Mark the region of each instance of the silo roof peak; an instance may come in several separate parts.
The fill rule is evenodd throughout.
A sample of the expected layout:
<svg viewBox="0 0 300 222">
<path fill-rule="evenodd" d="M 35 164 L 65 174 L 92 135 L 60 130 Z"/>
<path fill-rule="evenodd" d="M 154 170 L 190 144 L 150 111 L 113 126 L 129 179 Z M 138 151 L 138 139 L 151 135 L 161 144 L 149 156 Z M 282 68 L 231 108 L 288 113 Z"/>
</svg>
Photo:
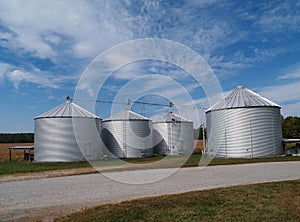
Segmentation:
<svg viewBox="0 0 300 222">
<path fill-rule="evenodd" d="M 206 112 L 208 112 L 214 110 L 228 109 L 235 108 L 256 107 L 264 107 L 268 106 L 277 107 L 281 108 L 280 107 L 279 105 L 260 95 L 252 91 L 244 86 L 238 86 L 233 90 L 223 99 L 218 102 L 209 108 Z"/>
<path fill-rule="evenodd" d="M 86 117 L 90 118 L 101 119 L 98 116 L 88 111 L 71 101 L 67 100 L 67 101 L 56 107 L 36 117 L 35 119 L 44 118 L 58 118 L 77 117 Z"/>
</svg>

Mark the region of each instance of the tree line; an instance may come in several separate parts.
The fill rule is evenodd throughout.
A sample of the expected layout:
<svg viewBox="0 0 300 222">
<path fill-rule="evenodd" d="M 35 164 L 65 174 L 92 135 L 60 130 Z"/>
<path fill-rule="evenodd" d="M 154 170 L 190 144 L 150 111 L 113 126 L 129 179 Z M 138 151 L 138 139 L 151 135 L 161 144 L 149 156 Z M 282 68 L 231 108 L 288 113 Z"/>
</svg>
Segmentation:
<svg viewBox="0 0 300 222">
<path fill-rule="evenodd" d="M 300 138 L 300 117 L 294 116 L 289 116 L 285 118 L 282 115 L 281 120 L 282 124 L 282 128 L 283 138 Z M 201 127 L 197 129 L 194 129 L 194 139 L 202 140 L 203 136 L 202 132 L 202 128 Z M 206 128 L 205 131 L 205 138 L 207 138 L 206 135 Z"/>
<path fill-rule="evenodd" d="M 289 116 L 285 118 L 282 117 L 282 126 L 283 138 L 300 138 L 300 117 L 293 116 Z"/>
<path fill-rule="evenodd" d="M 34 141 L 34 134 L 32 133 L 0 133 L 0 143 L 33 143 Z"/>
</svg>

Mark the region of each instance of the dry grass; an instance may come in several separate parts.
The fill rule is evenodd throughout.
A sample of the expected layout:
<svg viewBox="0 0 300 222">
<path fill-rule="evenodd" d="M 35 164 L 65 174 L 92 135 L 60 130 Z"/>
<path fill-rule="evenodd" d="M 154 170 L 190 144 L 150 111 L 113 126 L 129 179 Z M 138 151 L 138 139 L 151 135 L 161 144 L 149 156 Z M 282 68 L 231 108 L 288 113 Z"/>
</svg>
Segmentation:
<svg viewBox="0 0 300 222">
<path fill-rule="evenodd" d="M 194 152 L 197 153 L 202 153 L 203 149 L 203 140 L 194 140 Z M 206 142 L 207 144 L 207 141 Z"/>
<path fill-rule="evenodd" d="M 300 221 L 299 207 L 300 195 L 300 179 L 293 181 L 286 181 L 275 183 L 267 183 L 261 184 L 240 186 L 225 188 L 202 191 L 198 191 L 180 194 L 146 198 L 123 202 L 115 204 L 101 205 L 97 207 L 83 210 L 64 218 L 59 219 L 56 221 L 84 221 L 88 222 L 93 221 L 108 221 L 112 222 L 129 221 L 206 221 L 285 221 Z"/>
<path fill-rule="evenodd" d="M 33 143 L 0 143 L 0 161 L 5 161 L 9 160 L 9 148 L 15 146 L 33 146 Z M 22 150 L 13 150 L 12 153 L 12 159 L 15 160 L 23 159 L 24 155 L 24 151 Z"/>
</svg>

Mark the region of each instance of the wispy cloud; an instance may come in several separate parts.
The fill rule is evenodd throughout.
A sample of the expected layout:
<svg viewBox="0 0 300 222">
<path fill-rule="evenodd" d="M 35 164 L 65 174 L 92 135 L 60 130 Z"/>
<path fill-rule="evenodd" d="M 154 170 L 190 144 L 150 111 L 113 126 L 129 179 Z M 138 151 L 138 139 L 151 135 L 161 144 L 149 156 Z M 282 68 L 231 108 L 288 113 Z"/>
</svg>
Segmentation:
<svg viewBox="0 0 300 222">
<path fill-rule="evenodd" d="M 188 73 L 184 70 L 179 67 L 176 66 L 176 65 L 161 61 L 155 60 L 144 60 L 142 61 L 134 62 L 122 67 L 114 73 L 113 73 L 112 77 L 117 80 L 129 80 L 136 77 L 149 74 L 158 74 L 168 76 L 174 79 L 181 80 L 188 80 L 188 78 L 190 74 Z"/>
<path fill-rule="evenodd" d="M 131 38 L 131 32 L 121 21 L 123 16 L 122 5 L 112 1 L 92 1 L 78 0 L 75 5 L 73 1 L 53 1 L 49 2 L 41 1 L 31 1 L 27 2 L 15 0 L 4 0 L 0 2 L 0 42 L 2 49 L 5 49 L 6 55 L 3 56 L 2 61 L 7 64 L 10 69 L 9 72 L 2 64 L 0 78 L 10 80 L 17 89 L 22 83 L 30 82 L 42 87 L 59 88 L 66 79 L 76 79 L 78 75 L 87 64 L 86 58 L 91 59 L 106 49 Z M 40 67 L 47 60 L 51 61 L 52 65 L 51 69 L 41 70 L 46 67 Z M 64 73 L 64 75 L 59 75 L 56 73 Z M 35 67 L 37 63 L 39 67 Z"/>
<path fill-rule="evenodd" d="M 299 9 L 300 5 L 299 1 L 288 0 L 286 1 L 280 1 L 275 3 L 273 2 L 263 2 L 260 4 L 262 9 L 261 10 L 261 14 L 259 18 L 255 23 L 257 25 L 262 28 L 263 32 L 282 32 L 299 30 L 300 26 L 300 18 Z"/>
<path fill-rule="evenodd" d="M 300 101 L 300 81 L 296 81 L 296 82 L 289 83 L 281 85 L 276 85 L 264 87 L 258 90 L 261 95 L 272 100 L 277 103 L 282 104 L 286 104 Z"/>
<path fill-rule="evenodd" d="M 286 117 L 287 116 L 299 116 L 299 112 L 300 102 L 295 102 L 297 103 L 288 104 L 282 107 L 282 115 Z"/>
<path fill-rule="evenodd" d="M 75 3 L 71 1 L 53 1 L 49 2 L 41 1 L 32 1 L 28 2 L 11 0 L 5 1 L 0 2 L 0 8 L 1 12 L 0 17 L 1 23 L 10 29 L 6 33 L 6 39 L 11 47 L 28 51 L 41 58 L 54 58 L 62 52 L 61 48 L 55 48 L 60 44 L 64 44 L 64 47 L 69 47 L 69 56 L 76 56 L 81 58 L 88 57 L 93 57 L 108 47 L 112 46 L 127 39 L 130 34 L 125 27 L 120 25 L 116 14 L 111 12 L 111 6 L 118 6 L 111 3 L 109 4 L 104 2 L 96 3 L 80 0 Z"/>
<path fill-rule="evenodd" d="M 143 1 L 139 2 L 129 0 L 125 2 L 115 1 L 90 1 L 78 0 L 75 5 L 72 1 L 53 1 L 49 2 L 39 1 L 23 2 L 25 1 L 3 0 L 0 4 L 0 18 L 1 24 L 6 29 L 0 29 L 2 37 L 2 45 L 13 51 L 17 50 L 41 58 L 50 58 L 55 64 L 72 63 L 74 58 L 93 58 L 104 50 L 124 41 L 136 38 L 151 37 L 165 38 L 183 43 L 200 53 L 220 76 L 232 76 L 237 74 L 241 69 L 253 66 L 258 62 L 265 62 L 266 58 L 271 58 L 286 51 L 288 47 L 276 47 L 265 45 L 261 47 L 251 47 L 252 41 L 271 42 L 275 39 L 266 39 L 264 33 L 267 27 L 272 28 L 273 32 L 282 33 L 278 26 L 287 27 L 291 30 L 298 30 L 300 20 L 297 11 L 299 3 L 286 1 L 279 4 L 267 3 L 248 4 L 244 3 L 240 5 L 227 1 L 198 1 L 190 0 L 182 2 Z M 117 76 L 121 78 L 131 78 L 133 74 L 129 73 Z M 255 33 L 250 33 L 247 26 L 251 27 Z M 245 47 L 235 47 L 236 44 L 245 45 Z M 111 61 L 122 59 L 114 57 Z M 226 13 L 229 15 L 224 17 L 221 13 Z"/>
<path fill-rule="evenodd" d="M 298 63 L 294 65 L 287 68 L 286 69 L 284 72 L 285 73 L 281 75 L 277 78 L 280 80 L 296 79 L 300 78 L 300 63 Z"/>
<path fill-rule="evenodd" d="M 300 69 L 299 71 L 291 73 L 288 73 L 284 75 L 278 77 L 278 79 L 293 79 L 300 78 Z"/>
<path fill-rule="evenodd" d="M 4 79 L 8 80 L 12 82 L 15 89 L 19 89 L 19 88 L 22 84 L 23 83 L 29 83 L 38 85 L 40 87 L 50 88 L 57 89 L 61 88 L 64 83 L 68 82 L 73 81 L 77 79 L 77 77 L 66 75 L 58 75 L 54 76 L 50 73 L 34 68 L 29 72 L 24 70 L 18 69 L 18 68 L 5 63 L 0 63 L 0 80 L 4 81 Z"/>
</svg>

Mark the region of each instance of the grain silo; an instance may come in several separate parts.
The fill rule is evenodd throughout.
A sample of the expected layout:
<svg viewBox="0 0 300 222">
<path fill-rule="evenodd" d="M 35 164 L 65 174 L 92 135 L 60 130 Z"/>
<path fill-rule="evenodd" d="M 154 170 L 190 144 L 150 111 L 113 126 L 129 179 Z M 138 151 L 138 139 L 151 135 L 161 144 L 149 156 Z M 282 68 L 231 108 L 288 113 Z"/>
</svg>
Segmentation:
<svg viewBox="0 0 300 222">
<path fill-rule="evenodd" d="M 207 110 L 206 115 L 208 139 L 208 154 L 218 157 L 233 158 L 248 158 L 273 156 L 283 154 L 282 141 L 282 132 L 281 123 L 280 106 L 265 98 L 257 94 L 243 86 L 239 86 L 230 93 L 230 94 Z"/>
<path fill-rule="evenodd" d="M 106 147 L 111 153 L 114 157 L 121 158 L 131 158 L 148 157 L 153 155 L 152 140 L 152 123 L 149 119 L 129 110 L 126 109 L 118 113 L 103 121 L 102 136 L 103 141 Z"/>
<path fill-rule="evenodd" d="M 187 119 L 172 112 L 169 112 L 164 115 L 153 118 L 153 137 L 154 153 L 157 154 L 175 155 L 182 154 L 191 154 L 194 148 L 193 131 L 193 122 Z"/>
<path fill-rule="evenodd" d="M 35 161 L 42 162 L 69 162 L 76 161 L 97 160 L 103 158 L 103 147 L 100 135 L 102 120 L 97 116 L 89 112 L 71 101 L 66 101 L 66 102 L 35 118 L 34 139 Z"/>
</svg>

